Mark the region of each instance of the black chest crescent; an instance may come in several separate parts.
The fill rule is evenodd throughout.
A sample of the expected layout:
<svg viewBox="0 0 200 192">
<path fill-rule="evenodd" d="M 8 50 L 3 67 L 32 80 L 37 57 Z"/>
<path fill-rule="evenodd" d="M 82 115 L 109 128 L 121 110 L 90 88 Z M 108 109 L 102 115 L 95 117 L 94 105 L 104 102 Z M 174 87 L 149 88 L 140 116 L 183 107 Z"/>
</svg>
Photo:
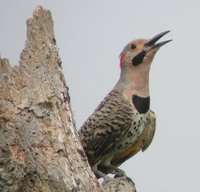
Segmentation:
<svg viewBox="0 0 200 192">
<path fill-rule="evenodd" d="M 135 95 L 132 96 L 132 101 L 136 109 L 140 114 L 144 114 L 145 113 L 149 110 L 150 106 L 150 97 L 142 97 Z"/>
</svg>

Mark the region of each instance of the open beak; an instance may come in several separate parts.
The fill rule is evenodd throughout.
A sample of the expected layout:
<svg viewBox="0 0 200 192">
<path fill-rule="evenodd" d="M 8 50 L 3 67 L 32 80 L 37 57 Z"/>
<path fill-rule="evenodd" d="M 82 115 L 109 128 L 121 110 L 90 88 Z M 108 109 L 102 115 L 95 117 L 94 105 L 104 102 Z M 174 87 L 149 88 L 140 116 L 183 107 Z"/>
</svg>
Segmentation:
<svg viewBox="0 0 200 192">
<path fill-rule="evenodd" d="M 168 40 L 160 42 L 156 44 L 156 43 L 159 39 L 171 31 L 166 31 L 161 33 L 160 33 L 149 40 L 145 45 L 145 47 L 149 50 L 153 50 L 151 49 L 157 48 L 157 49 L 164 45 L 165 44 L 173 40 Z"/>
</svg>

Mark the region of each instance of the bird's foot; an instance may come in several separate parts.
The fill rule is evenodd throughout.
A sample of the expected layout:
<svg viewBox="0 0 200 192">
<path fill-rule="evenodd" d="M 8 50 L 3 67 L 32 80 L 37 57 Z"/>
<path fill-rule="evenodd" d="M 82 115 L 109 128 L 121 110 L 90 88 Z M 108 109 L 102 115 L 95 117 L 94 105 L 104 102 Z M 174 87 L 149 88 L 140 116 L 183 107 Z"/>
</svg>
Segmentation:
<svg viewBox="0 0 200 192">
<path fill-rule="evenodd" d="M 126 176 L 126 173 L 122 170 L 112 165 L 110 165 L 110 173 L 115 174 L 115 178 L 116 177 Z"/>
<path fill-rule="evenodd" d="M 113 174 L 117 177 L 118 175 L 118 177 L 122 176 L 126 176 L 126 173 L 122 170 L 115 166 L 110 164 L 108 165 L 104 165 L 106 164 L 102 165 L 102 163 L 99 167 L 99 170 L 104 170 L 104 172 L 108 173 L 106 174 L 110 173 Z"/>
<path fill-rule="evenodd" d="M 110 177 L 108 176 L 97 168 L 97 165 L 96 165 L 92 167 L 92 169 L 94 173 L 97 177 L 97 178 L 101 178 L 101 176 L 104 180 L 104 181 L 108 179 Z"/>
<path fill-rule="evenodd" d="M 117 167 L 116 167 L 112 165 L 104 165 L 98 166 L 96 165 L 92 167 L 93 172 L 94 172 L 98 179 L 99 178 L 103 178 L 104 180 L 105 181 L 110 179 L 111 178 L 107 175 L 110 173 L 110 174 L 114 174 L 116 176 L 114 176 L 115 178 L 118 177 L 126 176 L 126 173 L 122 170 Z"/>
</svg>

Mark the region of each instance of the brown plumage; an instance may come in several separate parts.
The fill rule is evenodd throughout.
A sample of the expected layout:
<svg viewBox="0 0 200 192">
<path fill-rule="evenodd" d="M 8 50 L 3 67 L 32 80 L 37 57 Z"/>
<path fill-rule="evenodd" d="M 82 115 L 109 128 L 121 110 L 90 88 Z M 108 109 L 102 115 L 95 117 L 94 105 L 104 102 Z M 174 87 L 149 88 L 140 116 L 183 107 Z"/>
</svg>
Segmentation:
<svg viewBox="0 0 200 192">
<path fill-rule="evenodd" d="M 112 164 L 118 167 L 119 166 L 124 162 L 133 156 L 138 152 L 141 150 L 144 151 L 148 148 L 152 141 L 155 133 L 156 124 L 156 120 L 155 115 L 153 111 L 150 111 L 148 115 L 146 125 L 143 132 L 142 133 L 136 140 L 134 144 L 129 147 L 125 150 L 116 154 L 113 158 L 111 162 L 111 164 Z"/>
<path fill-rule="evenodd" d="M 143 151 L 148 148 L 153 138 L 155 131 L 155 115 L 150 109 L 149 82 L 149 74 L 150 66 L 155 54 L 161 46 L 169 42 L 170 41 L 165 41 L 155 44 L 157 41 L 169 31 L 166 31 L 148 40 L 141 39 L 130 42 L 124 49 L 121 54 L 121 75 L 119 80 L 113 89 L 105 98 L 90 117 L 86 121 L 80 129 L 79 132 L 80 139 L 91 166 L 97 177 L 104 177 L 105 179 L 106 174 L 111 173 L 119 175 L 123 175 L 126 173 L 117 167 L 141 150 Z"/>
</svg>

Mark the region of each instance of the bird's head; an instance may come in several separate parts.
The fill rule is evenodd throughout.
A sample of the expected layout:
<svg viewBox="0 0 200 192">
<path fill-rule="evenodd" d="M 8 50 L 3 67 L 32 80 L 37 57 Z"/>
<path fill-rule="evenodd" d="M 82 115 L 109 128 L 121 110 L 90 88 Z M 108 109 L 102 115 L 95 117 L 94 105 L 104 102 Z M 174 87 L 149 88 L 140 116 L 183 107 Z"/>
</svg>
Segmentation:
<svg viewBox="0 0 200 192">
<path fill-rule="evenodd" d="M 117 85 L 117 86 L 135 93 L 141 95 L 149 95 L 148 90 L 149 72 L 151 64 L 152 61 L 156 53 L 159 49 L 162 46 L 171 41 L 171 40 L 162 41 L 157 43 L 158 40 L 170 31 L 166 31 L 157 35 L 150 39 L 138 39 L 130 42 L 124 49 L 121 53 L 120 56 L 120 60 L 121 74 L 120 79 Z"/>
<path fill-rule="evenodd" d="M 159 49 L 162 46 L 167 43 L 171 41 L 171 40 L 164 41 L 157 43 L 156 42 L 162 37 L 170 31 L 165 31 L 155 36 L 149 40 L 145 39 L 139 39 L 132 41 L 129 43 L 128 44 L 121 53 L 120 56 L 120 64 L 121 68 L 126 67 L 124 68 L 129 68 L 133 69 L 144 68 L 144 65 L 150 65 L 153 59 L 155 54 Z"/>
</svg>

